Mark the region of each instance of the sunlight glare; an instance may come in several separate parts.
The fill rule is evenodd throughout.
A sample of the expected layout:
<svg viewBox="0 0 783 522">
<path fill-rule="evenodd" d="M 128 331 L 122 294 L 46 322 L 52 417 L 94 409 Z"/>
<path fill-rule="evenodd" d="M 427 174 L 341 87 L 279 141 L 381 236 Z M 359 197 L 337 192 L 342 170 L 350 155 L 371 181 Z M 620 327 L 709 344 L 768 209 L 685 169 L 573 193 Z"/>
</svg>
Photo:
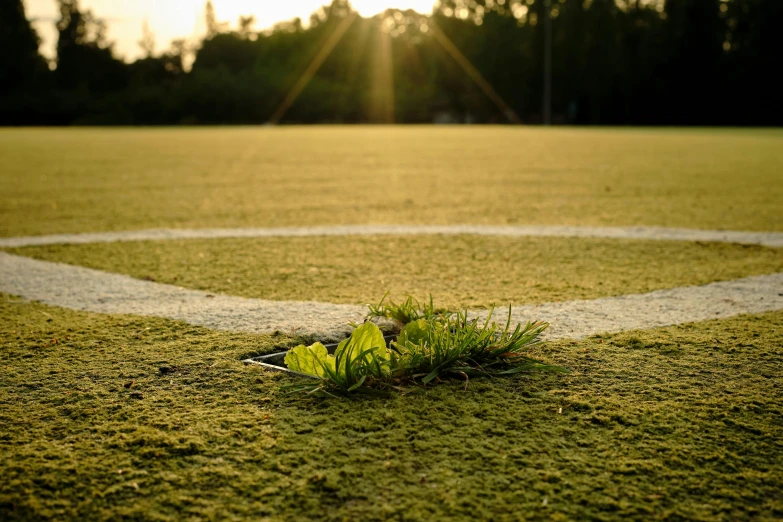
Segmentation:
<svg viewBox="0 0 783 522">
<path fill-rule="evenodd" d="M 268 27 L 279 21 L 286 20 L 298 17 L 307 22 L 311 14 L 324 4 L 328 4 L 329 0 L 289 0 L 285 2 L 277 2 L 261 6 L 259 0 L 213 0 L 217 14 L 221 19 L 234 23 L 241 15 L 254 15 L 258 22 L 259 27 Z M 423 14 L 431 14 L 435 0 L 352 0 L 351 5 L 358 11 L 361 16 L 373 16 L 390 8 L 411 9 Z"/>
<path fill-rule="evenodd" d="M 80 0 L 79 5 L 84 9 L 92 9 L 97 16 L 108 21 L 108 36 L 115 44 L 115 51 L 120 56 L 133 59 L 141 54 L 137 43 L 141 37 L 141 30 L 145 20 L 156 37 L 158 50 L 166 49 L 174 38 L 187 38 L 194 41 L 203 36 L 206 30 L 204 15 L 205 0 L 136 0 L 132 2 L 121 0 Z M 218 20 L 235 29 L 239 16 L 255 16 L 255 30 L 268 29 L 279 22 L 300 18 L 307 25 L 311 14 L 331 0 L 291 0 L 271 2 L 259 0 L 212 0 Z M 43 39 L 43 53 L 50 58 L 54 57 L 57 34 L 53 23 L 59 16 L 55 0 L 25 0 L 26 13 L 34 21 L 34 25 Z M 389 8 L 412 9 L 425 15 L 432 12 L 435 0 L 352 0 L 351 4 L 363 17 L 373 16 Z"/>
<path fill-rule="evenodd" d="M 412 9 L 422 14 L 431 14 L 435 1 L 433 0 L 354 0 L 351 3 L 361 16 L 372 16 L 390 8 L 394 8 L 403 10 Z"/>
</svg>

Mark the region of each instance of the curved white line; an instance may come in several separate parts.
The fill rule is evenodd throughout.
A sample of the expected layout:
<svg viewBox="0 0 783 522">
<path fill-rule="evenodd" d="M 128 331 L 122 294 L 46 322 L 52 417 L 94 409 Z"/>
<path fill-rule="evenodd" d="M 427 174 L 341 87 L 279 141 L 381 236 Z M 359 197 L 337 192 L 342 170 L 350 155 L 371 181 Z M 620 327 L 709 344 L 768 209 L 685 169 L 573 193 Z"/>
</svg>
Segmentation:
<svg viewBox="0 0 783 522">
<path fill-rule="evenodd" d="M 783 247 L 783 232 L 726 231 L 655 227 L 601 227 L 544 225 L 514 226 L 462 225 L 347 225 L 341 226 L 275 228 L 193 229 L 155 229 L 147 230 L 0 238 L 0 248 L 7 248 L 62 244 L 80 244 L 156 240 L 185 239 L 256 238 L 368 235 L 473 235 L 515 237 L 584 237 L 622 239 L 715 242 L 759 245 L 769 247 Z"/>
<path fill-rule="evenodd" d="M 0 252 L 0 291 L 51 305 L 92 312 L 163 317 L 220 330 L 260 333 L 284 332 L 311 335 L 333 340 L 343 336 L 350 331 L 347 323 L 362 320 L 364 308 L 356 305 L 341 305 L 315 302 L 275 301 L 220 295 L 135 279 L 128 276 L 58 263 L 46 262 Z M 579 338 L 599 333 L 649 328 L 783 309 L 783 272 L 693 287 L 685 287 L 626 296 L 515 307 L 512 311 L 512 321 L 517 322 L 539 319 L 553 323 L 549 338 Z M 478 316 L 487 312 L 475 311 Z"/>
</svg>

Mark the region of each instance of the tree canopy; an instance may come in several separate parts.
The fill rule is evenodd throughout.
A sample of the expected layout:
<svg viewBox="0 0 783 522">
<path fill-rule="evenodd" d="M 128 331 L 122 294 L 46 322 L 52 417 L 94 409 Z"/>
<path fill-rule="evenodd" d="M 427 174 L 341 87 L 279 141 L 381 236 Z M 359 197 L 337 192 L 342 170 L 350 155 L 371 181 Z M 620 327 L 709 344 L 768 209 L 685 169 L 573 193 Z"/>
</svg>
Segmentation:
<svg viewBox="0 0 783 522">
<path fill-rule="evenodd" d="M 782 84 L 776 71 L 781 47 L 775 27 L 783 18 L 783 2 L 776 0 L 441 0 L 428 15 L 392 9 L 372 18 L 359 17 L 347 0 L 336 0 L 315 12 L 307 22 L 292 19 L 265 30 L 255 30 L 253 17 L 242 17 L 234 27 L 217 19 L 211 1 L 205 4 L 206 35 L 198 42 L 175 41 L 167 50 L 155 53 L 154 38 L 146 24 L 140 45 L 144 56 L 131 64 L 118 59 L 106 37 L 106 24 L 72 0 L 61 0 L 56 63 L 50 68 L 38 53 L 38 38 L 25 17 L 22 0 L 0 2 L 0 62 L 5 80 L 0 83 L 0 124 L 135 124 L 322 123 L 541 122 L 543 113 L 545 23 L 547 8 L 550 12 L 552 51 L 552 112 L 555 123 L 662 125 L 779 125 L 783 123 Z"/>
</svg>

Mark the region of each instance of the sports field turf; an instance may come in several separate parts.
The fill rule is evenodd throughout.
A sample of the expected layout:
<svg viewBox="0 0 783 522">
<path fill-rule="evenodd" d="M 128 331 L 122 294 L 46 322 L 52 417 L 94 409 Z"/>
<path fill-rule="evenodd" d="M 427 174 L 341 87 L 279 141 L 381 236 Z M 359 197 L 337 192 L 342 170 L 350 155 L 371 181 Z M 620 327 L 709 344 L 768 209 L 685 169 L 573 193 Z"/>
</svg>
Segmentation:
<svg viewBox="0 0 783 522">
<path fill-rule="evenodd" d="M 449 307 L 482 307 L 604 297 L 714 282 L 783 271 L 783 249 L 727 244 L 572 238 L 514 238 L 467 236 L 421 236 L 329 237 L 158 241 L 78 245 L 63 245 L 9 249 L 12 253 L 131 275 L 138 278 L 225 294 L 280 300 L 312 300 L 339 303 L 374 304 L 388 290 L 392 299 L 399 301 L 408 295 L 437 297 L 437 305 Z"/>
<path fill-rule="evenodd" d="M 513 127 L 316 127 L 300 128 L 0 130 L 0 236 L 168 227 L 228 227 L 379 223 L 637 225 L 750 230 L 783 230 L 783 182 L 783 130 L 738 130 L 542 129 Z"/>
<path fill-rule="evenodd" d="M 18 302 L 2 296 L 2 412 L 0 509 L 4 519 L 227 519 L 430 520 L 609 519 L 646 518 L 711 520 L 772 519 L 783 516 L 783 460 L 783 407 L 780 402 L 783 348 L 783 314 L 779 313 L 547 345 L 537 355 L 573 369 L 569 376 L 540 375 L 472 382 L 466 391 L 460 382 L 447 383 L 420 394 L 389 399 L 307 400 L 280 395 L 277 388 L 291 379 L 240 364 L 240 357 L 269 350 L 276 340 L 269 337 L 221 334 L 168 321 L 86 314 Z"/>
<path fill-rule="evenodd" d="M 317 400 L 285 395 L 278 389 L 292 378 L 241 363 L 241 359 L 302 341 L 285 336 L 217 332 L 169 320 L 89 313 L 50 307 L 0 293 L 0 520 L 523 520 L 778 520 L 783 518 L 783 363 L 783 311 L 544 344 L 533 355 L 571 369 L 571 374 L 533 374 L 499 379 L 446 382 L 417 393 L 384 399 Z M 0 130 L 0 237 L 166 227 L 244 227 L 374 223 L 640 225 L 783 232 L 783 131 L 747 130 L 313 127 L 301 128 Z M 18 248 L 13 253 L 234 295 L 357 304 L 411 292 L 449 307 L 595 298 L 783 272 L 783 249 L 725 244 L 577 238 L 508 238 L 465 235 L 186 240 Z"/>
</svg>

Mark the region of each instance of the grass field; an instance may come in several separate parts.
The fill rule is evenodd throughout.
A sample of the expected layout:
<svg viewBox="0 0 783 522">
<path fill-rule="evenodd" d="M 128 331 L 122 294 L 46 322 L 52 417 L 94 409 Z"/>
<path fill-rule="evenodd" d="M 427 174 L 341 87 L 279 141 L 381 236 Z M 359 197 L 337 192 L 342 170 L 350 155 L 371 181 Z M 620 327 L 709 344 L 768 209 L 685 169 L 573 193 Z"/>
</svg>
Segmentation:
<svg viewBox="0 0 783 522">
<path fill-rule="evenodd" d="M 502 127 L 374 127 L 312 128 L 216 129 L 138 129 L 0 130 L 0 236 L 168 227 L 223 227 L 308 225 L 356 223 L 646 225 L 757 230 L 783 230 L 783 184 L 779 181 L 783 165 L 783 130 L 716 130 L 542 129 Z"/>
<path fill-rule="evenodd" d="M 247 354 L 268 351 L 277 338 L 221 334 L 161 320 L 98 316 L 21 303 L 2 298 L 2 413 L 0 509 L 4 519 L 146 519 L 393 520 L 650 519 L 738 520 L 756 518 L 771 520 L 783 516 L 782 408 L 780 398 L 783 317 L 781 313 L 548 345 L 538 355 L 573 369 L 569 376 L 541 375 L 473 382 L 466 392 L 461 383 L 445 384 L 421 394 L 387 400 L 307 401 L 279 394 L 278 386 L 289 379 L 240 364 Z"/>
<path fill-rule="evenodd" d="M 0 520 L 726 520 L 778 520 L 783 518 L 783 363 L 783 311 L 547 343 L 532 355 L 573 370 L 570 374 L 532 374 L 500 379 L 445 382 L 417 393 L 385 399 L 317 400 L 282 394 L 280 386 L 297 381 L 277 373 L 243 365 L 240 360 L 300 342 L 288 336 L 217 332 L 175 321 L 67 310 L 0 294 Z M 313 127 L 300 128 L 0 130 L 0 237 L 167 227 L 231 227 L 377 223 L 641 225 L 783 232 L 783 131 L 747 130 Z M 9 248 L 14 254 L 128 274 L 134 277 L 240 296 L 347 303 L 369 303 L 391 290 L 394 296 L 433 294 L 439 305 L 471 307 L 596 298 L 783 272 L 783 249 L 728 244 L 576 238 L 508 238 L 465 235 L 189 240 Z"/>
<path fill-rule="evenodd" d="M 437 297 L 439 305 L 449 307 L 478 307 L 594 298 L 700 284 L 783 271 L 783 249 L 728 244 L 570 238 L 508 238 L 465 236 L 427 236 L 409 237 L 379 236 L 375 237 L 242 239 L 157 241 L 79 245 L 63 245 L 9 249 L 11 253 L 131 275 L 138 278 L 226 294 L 280 300 L 306 300 L 363 304 L 376 302 L 388 290 L 397 302 L 408 295 Z"/>
</svg>

